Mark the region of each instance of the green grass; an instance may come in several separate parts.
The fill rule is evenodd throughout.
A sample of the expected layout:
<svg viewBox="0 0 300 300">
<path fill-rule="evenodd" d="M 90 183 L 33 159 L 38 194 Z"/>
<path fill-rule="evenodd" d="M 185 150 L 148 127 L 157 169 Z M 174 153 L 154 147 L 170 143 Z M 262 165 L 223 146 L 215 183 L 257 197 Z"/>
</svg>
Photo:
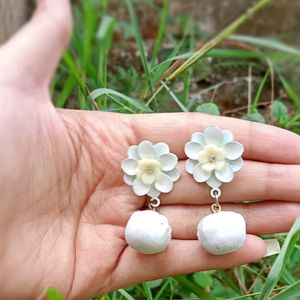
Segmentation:
<svg viewBox="0 0 300 300">
<path fill-rule="evenodd" d="M 300 69 L 300 49 L 286 44 L 279 40 L 250 36 L 232 35 L 240 25 L 256 11 L 267 4 L 269 0 L 259 1 L 256 5 L 230 25 L 214 38 L 210 38 L 196 26 L 194 20 L 187 16 L 171 17 L 169 13 L 169 0 L 164 0 L 161 7 L 151 0 L 139 2 L 131 0 L 120 1 L 118 5 L 128 12 L 128 20 L 121 20 L 110 14 L 107 0 L 84 0 L 83 5 L 73 4 L 75 26 L 73 38 L 69 48 L 64 54 L 61 64 L 52 84 L 51 89 L 56 106 L 89 110 L 97 110 L 127 113 L 137 113 L 191 111 L 242 118 L 257 122 L 269 123 L 295 132 L 300 134 L 300 109 L 299 86 L 289 67 Z M 217 270 L 177 276 L 144 283 L 119 290 L 97 298 L 105 300 L 142 299 L 152 300 L 165 299 L 258 299 L 290 300 L 299 299 L 300 246 L 297 242 L 300 230 L 299 219 L 287 237 L 283 233 L 275 236 L 283 246 L 283 250 L 279 256 L 266 258 L 255 263 L 228 270 Z M 149 8 L 157 11 L 157 29 L 156 36 L 153 40 L 143 38 L 143 33 L 136 11 L 137 7 L 146 13 Z M 226 99 L 222 99 L 222 89 L 232 85 L 231 93 L 232 101 L 229 108 L 224 103 Z M 52 288 L 48 293 L 49 299 L 62 299 L 58 293 Z M 180 32 L 175 35 L 168 29 L 176 25 Z M 242 48 L 237 46 L 236 42 L 244 44 Z"/>
</svg>

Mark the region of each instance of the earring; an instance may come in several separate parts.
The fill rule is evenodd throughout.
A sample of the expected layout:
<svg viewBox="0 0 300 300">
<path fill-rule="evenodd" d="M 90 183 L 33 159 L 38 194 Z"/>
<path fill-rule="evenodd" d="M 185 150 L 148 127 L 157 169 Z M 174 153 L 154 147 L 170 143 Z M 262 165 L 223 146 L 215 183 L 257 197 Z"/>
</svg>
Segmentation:
<svg viewBox="0 0 300 300">
<path fill-rule="evenodd" d="M 144 196 L 146 195 L 150 197 L 148 204 L 150 210 L 137 211 L 132 214 L 126 226 L 125 233 L 126 243 L 137 251 L 144 254 L 155 254 L 161 252 L 167 247 L 171 240 L 171 228 L 166 217 L 162 215 L 158 212 L 160 201 L 159 197 L 161 193 L 169 193 L 173 188 L 174 182 L 178 180 L 180 176 L 180 171 L 176 168 L 178 161 L 177 155 L 170 153 L 169 147 L 166 143 L 162 143 L 153 144 L 148 141 L 143 141 L 138 145 L 130 146 L 128 150 L 128 158 L 121 162 L 121 167 L 124 172 L 124 182 L 133 187 L 133 192 L 138 196 Z"/>
<path fill-rule="evenodd" d="M 244 217 L 237 213 L 230 211 L 221 211 L 221 207 L 219 200 L 221 193 L 220 187 L 224 183 L 228 183 L 233 180 L 235 172 L 239 171 L 243 165 L 242 155 L 244 151 L 243 145 L 234 141 L 232 132 L 228 130 L 221 130 L 214 126 L 210 126 L 203 133 L 199 132 L 195 132 L 192 136 L 190 141 L 185 146 L 185 152 L 188 158 L 185 165 L 186 171 L 192 175 L 195 181 L 200 183 L 205 182 L 211 189 L 210 195 L 215 200 L 211 207 L 212 214 L 205 217 L 200 221 L 197 227 L 197 233 L 198 239 L 207 252 L 217 255 L 221 255 L 233 252 L 240 248 L 244 243 L 246 239 L 246 225 Z"/>
</svg>

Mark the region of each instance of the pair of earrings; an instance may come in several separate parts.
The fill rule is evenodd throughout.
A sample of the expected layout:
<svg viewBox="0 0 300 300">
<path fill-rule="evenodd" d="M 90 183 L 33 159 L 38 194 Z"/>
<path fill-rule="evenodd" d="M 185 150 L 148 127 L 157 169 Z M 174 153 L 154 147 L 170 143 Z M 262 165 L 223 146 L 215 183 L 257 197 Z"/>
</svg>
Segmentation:
<svg viewBox="0 0 300 300">
<path fill-rule="evenodd" d="M 212 214 L 205 217 L 200 221 L 197 227 L 197 236 L 203 248 L 210 254 L 221 255 L 233 252 L 240 248 L 244 243 L 246 238 L 246 225 L 243 215 L 230 211 L 221 211 L 219 200 L 221 194 L 220 185 L 233 181 L 234 173 L 241 169 L 243 165 L 242 155 L 244 151 L 243 145 L 234 141 L 232 132 L 228 130 L 221 130 L 214 126 L 210 126 L 203 132 L 196 132 L 192 135 L 191 139 L 185 146 L 185 153 L 188 158 L 185 165 L 186 171 L 193 176 L 194 180 L 199 183 L 206 183 L 211 189 L 210 195 L 214 201 L 211 207 Z M 125 238 L 128 244 L 137 251 L 144 254 L 154 254 L 162 252 L 170 243 L 172 230 L 166 217 L 157 212 L 160 202 L 159 197 L 161 193 L 169 193 L 173 188 L 174 184 L 180 177 L 180 173 L 177 167 L 178 159 L 176 155 L 170 152 L 168 145 L 164 142 L 153 144 L 148 141 L 143 141 L 138 145 L 130 146 L 128 150 L 128 158 L 122 161 L 121 166 L 124 172 L 124 181 L 133 188 L 134 193 L 139 196 L 149 196 L 149 210 L 137 211 L 132 214 L 126 226 L 125 233 Z"/>
</svg>

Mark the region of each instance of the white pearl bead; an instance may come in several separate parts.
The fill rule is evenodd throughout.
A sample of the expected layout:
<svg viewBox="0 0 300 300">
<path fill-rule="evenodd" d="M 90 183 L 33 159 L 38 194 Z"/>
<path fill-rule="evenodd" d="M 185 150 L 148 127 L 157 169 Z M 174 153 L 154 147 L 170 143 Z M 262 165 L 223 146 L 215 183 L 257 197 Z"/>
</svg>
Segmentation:
<svg viewBox="0 0 300 300">
<path fill-rule="evenodd" d="M 199 223 L 197 229 L 197 235 L 200 242 L 203 247 L 208 252 L 212 254 L 219 255 L 227 254 L 235 251 L 241 247 L 244 243 L 246 239 L 246 225 L 245 220 L 243 216 L 237 213 L 229 211 L 222 211 L 220 212 L 211 214 L 203 218 Z"/>
<path fill-rule="evenodd" d="M 171 240 L 171 228 L 168 221 L 166 217 L 162 215 L 157 212 L 150 210 L 146 210 L 144 211 L 138 211 L 133 213 L 130 218 L 126 226 L 125 233 L 125 238 L 127 243 L 133 248 L 137 251 L 144 254 L 153 254 L 161 252 L 167 247 Z"/>
</svg>

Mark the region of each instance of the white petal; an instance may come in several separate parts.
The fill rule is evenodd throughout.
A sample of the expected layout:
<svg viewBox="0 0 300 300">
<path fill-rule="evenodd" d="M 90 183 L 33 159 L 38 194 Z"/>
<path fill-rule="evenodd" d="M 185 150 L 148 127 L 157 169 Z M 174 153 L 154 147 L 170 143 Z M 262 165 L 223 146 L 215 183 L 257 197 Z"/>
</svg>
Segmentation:
<svg viewBox="0 0 300 300">
<path fill-rule="evenodd" d="M 235 160 L 229 160 L 227 161 L 231 167 L 233 171 L 233 172 L 237 172 L 238 171 L 242 168 L 244 163 L 242 158 L 241 157 Z"/>
<path fill-rule="evenodd" d="M 222 133 L 223 134 L 223 138 L 222 140 L 223 144 L 225 144 L 233 141 L 233 133 L 231 131 L 227 130 L 223 130 Z"/>
<path fill-rule="evenodd" d="M 221 170 L 215 171 L 215 175 L 217 179 L 223 182 L 227 183 L 233 180 L 234 174 L 232 169 L 227 163 L 224 168 Z"/>
<path fill-rule="evenodd" d="M 204 134 L 200 132 L 196 132 L 192 134 L 191 141 L 199 143 L 202 145 L 205 145 L 205 141 Z"/>
<path fill-rule="evenodd" d="M 146 174 L 143 174 L 141 178 L 143 183 L 146 184 L 153 184 L 156 178 L 155 177 L 153 174 L 149 174 L 145 173 Z"/>
<path fill-rule="evenodd" d="M 145 195 L 149 192 L 150 188 L 150 185 L 148 184 L 144 184 L 138 177 L 133 183 L 133 189 L 136 195 L 141 196 Z"/>
<path fill-rule="evenodd" d="M 180 177 L 180 171 L 176 168 L 175 168 L 172 170 L 164 173 L 167 175 L 171 178 L 173 182 L 177 181 Z"/>
<path fill-rule="evenodd" d="M 220 144 L 222 141 L 223 136 L 222 131 L 218 128 L 214 126 L 207 127 L 204 133 L 205 139 L 206 144 L 209 144 L 220 145 Z"/>
<path fill-rule="evenodd" d="M 175 168 L 177 164 L 178 160 L 177 156 L 176 155 L 172 153 L 167 153 L 169 154 L 165 154 L 160 157 L 159 156 L 159 160 L 161 167 L 161 169 L 164 171 L 169 171 Z"/>
<path fill-rule="evenodd" d="M 226 162 L 224 161 L 219 161 L 215 163 L 215 169 L 218 170 L 222 170 L 220 169 L 224 168 Z"/>
<path fill-rule="evenodd" d="M 137 145 L 132 145 L 134 146 L 130 146 L 128 149 L 128 157 L 133 159 L 138 160 L 140 159 L 138 153 L 138 147 Z"/>
<path fill-rule="evenodd" d="M 208 163 L 209 159 L 208 151 L 202 150 L 204 151 L 200 151 L 198 157 L 198 162 L 200 162 L 202 164 Z"/>
<path fill-rule="evenodd" d="M 154 147 L 152 143 L 148 141 L 142 141 L 138 146 L 138 151 L 140 158 L 156 158 L 156 155 Z"/>
<path fill-rule="evenodd" d="M 136 170 L 138 166 L 138 161 L 134 160 L 136 159 L 127 158 L 121 162 L 121 167 L 124 172 L 129 175 L 136 175 Z"/>
<path fill-rule="evenodd" d="M 215 163 L 204 163 L 206 164 L 202 164 L 202 167 L 205 171 L 210 172 L 214 170 L 216 166 Z"/>
<path fill-rule="evenodd" d="M 244 150 L 244 149 L 243 145 L 237 142 L 231 142 L 224 145 L 224 149 L 226 152 L 226 158 L 230 159 L 231 160 L 235 160 L 239 158 L 243 154 Z"/>
<path fill-rule="evenodd" d="M 170 192 L 172 190 L 173 186 L 173 182 L 171 178 L 165 174 L 162 173 L 159 177 L 159 178 L 156 179 L 155 184 L 155 188 L 161 192 L 166 193 Z"/>
<path fill-rule="evenodd" d="M 154 186 L 155 185 L 152 185 L 149 192 L 146 194 L 150 197 L 155 198 L 159 197 L 160 193 L 161 192 L 157 190 Z"/>
<path fill-rule="evenodd" d="M 204 182 L 209 178 L 211 173 L 204 170 L 202 168 L 200 164 L 197 164 L 194 168 L 193 172 L 193 176 L 195 180 L 195 181 L 200 182 Z"/>
<path fill-rule="evenodd" d="M 193 174 L 194 167 L 198 164 L 198 161 L 197 160 L 187 159 L 186 164 L 185 162 L 185 167 L 186 171 L 190 174 Z"/>
<path fill-rule="evenodd" d="M 132 176 L 125 174 L 124 173 L 123 179 L 125 183 L 129 185 L 133 185 L 134 179 L 135 181 L 136 176 Z"/>
<path fill-rule="evenodd" d="M 217 179 L 213 173 L 212 173 L 208 180 L 206 182 L 210 187 L 215 188 L 219 188 L 222 184 L 222 182 Z"/>
<path fill-rule="evenodd" d="M 162 155 L 166 154 L 170 152 L 169 146 L 165 143 L 163 142 L 161 142 L 154 145 L 155 152 L 157 156 L 158 157 Z"/>
<path fill-rule="evenodd" d="M 203 149 L 203 146 L 197 142 L 187 142 L 185 146 L 185 154 L 190 158 L 196 160 L 198 159 L 199 152 Z"/>
</svg>

